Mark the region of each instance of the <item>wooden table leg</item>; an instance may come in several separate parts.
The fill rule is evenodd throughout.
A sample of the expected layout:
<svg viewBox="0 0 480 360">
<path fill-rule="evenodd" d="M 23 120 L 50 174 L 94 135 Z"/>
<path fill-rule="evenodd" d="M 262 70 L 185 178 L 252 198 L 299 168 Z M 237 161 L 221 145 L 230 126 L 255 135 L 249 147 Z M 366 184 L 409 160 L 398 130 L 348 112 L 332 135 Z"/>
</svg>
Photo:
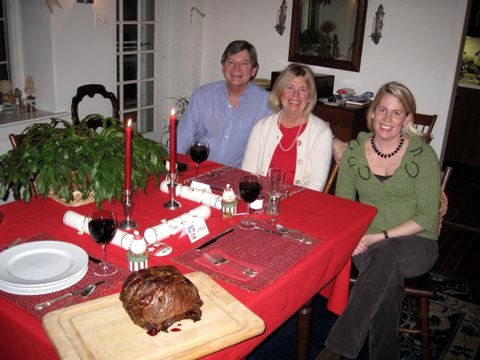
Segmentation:
<svg viewBox="0 0 480 360">
<path fill-rule="evenodd" d="M 312 299 L 311 299 L 306 303 L 298 310 L 297 315 L 297 360 L 304 360 L 308 359 L 310 337 L 311 333 L 312 311 Z"/>
</svg>

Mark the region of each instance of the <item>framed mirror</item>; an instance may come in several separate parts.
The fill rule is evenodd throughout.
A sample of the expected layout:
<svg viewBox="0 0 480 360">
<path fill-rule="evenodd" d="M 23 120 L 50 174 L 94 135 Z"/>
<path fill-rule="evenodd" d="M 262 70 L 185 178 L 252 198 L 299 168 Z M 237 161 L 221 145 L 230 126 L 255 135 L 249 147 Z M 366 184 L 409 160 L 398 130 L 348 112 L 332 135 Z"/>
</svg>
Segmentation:
<svg viewBox="0 0 480 360">
<path fill-rule="evenodd" d="M 289 61 L 340 69 L 359 72 L 360 68 L 368 0 L 293 0 L 291 29 L 289 53 Z"/>
</svg>

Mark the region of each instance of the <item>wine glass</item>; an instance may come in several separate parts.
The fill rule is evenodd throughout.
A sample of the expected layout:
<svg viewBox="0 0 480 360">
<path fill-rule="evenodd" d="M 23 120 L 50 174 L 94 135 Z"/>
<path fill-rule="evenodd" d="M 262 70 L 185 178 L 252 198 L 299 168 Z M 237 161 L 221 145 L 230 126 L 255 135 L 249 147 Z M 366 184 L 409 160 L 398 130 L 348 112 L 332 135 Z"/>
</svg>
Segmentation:
<svg viewBox="0 0 480 360">
<path fill-rule="evenodd" d="M 209 155 L 209 150 L 210 150 L 208 142 L 203 140 L 195 140 L 191 145 L 189 149 L 189 153 L 191 158 L 196 164 L 196 172 L 195 177 L 199 176 L 198 175 L 199 167 L 200 163 L 201 163 L 207 160 Z"/>
<path fill-rule="evenodd" d="M 262 187 L 260 177 L 257 175 L 252 174 L 248 174 L 241 177 L 239 184 L 239 190 L 240 196 L 247 204 L 247 215 L 238 223 L 238 227 L 242 229 L 250 229 L 255 226 L 254 221 L 250 219 L 251 209 L 249 204 L 257 199 L 261 191 Z"/>
<path fill-rule="evenodd" d="M 282 190 L 284 182 L 284 170 L 281 168 L 270 168 L 268 172 L 268 181 L 269 185 L 268 194 L 268 200 L 267 207 L 266 211 L 267 215 L 271 216 L 271 221 L 275 223 L 275 217 L 279 215 L 279 205 L 282 194 Z"/>
<path fill-rule="evenodd" d="M 91 215 L 91 219 L 88 224 L 89 233 L 95 241 L 101 245 L 104 253 L 103 261 L 100 263 L 95 265 L 93 270 L 96 275 L 105 276 L 113 275 L 118 270 L 115 265 L 107 263 L 106 258 L 106 246 L 111 242 L 115 235 L 117 226 L 116 216 L 114 211 L 109 209 L 100 209 L 98 210 L 94 210 Z"/>
</svg>

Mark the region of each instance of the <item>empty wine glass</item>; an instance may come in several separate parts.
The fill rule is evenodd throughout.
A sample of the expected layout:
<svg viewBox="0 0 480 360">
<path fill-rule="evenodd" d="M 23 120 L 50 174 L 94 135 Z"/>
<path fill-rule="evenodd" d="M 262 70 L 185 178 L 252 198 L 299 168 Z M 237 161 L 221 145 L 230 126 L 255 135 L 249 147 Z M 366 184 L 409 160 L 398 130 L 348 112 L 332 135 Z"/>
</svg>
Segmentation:
<svg viewBox="0 0 480 360">
<path fill-rule="evenodd" d="M 106 246 L 111 242 L 115 235 L 117 227 L 117 223 L 115 213 L 113 210 L 107 209 L 102 209 L 98 210 L 94 210 L 91 215 L 91 219 L 88 224 L 89 232 L 95 242 L 101 245 L 104 253 L 103 260 L 101 263 L 95 265 L 93 269 L 96 275 L 105 276 L 113 275 L 118 270 L 116 266 L 107 262 L 106 257 Z"/>
<path fill-rule="evenodd" d="M 247 204 L 247 215 L 237 224 L 239 228 L 244 229 L 249 229 L 255 226 L 254 221 L 250 217 L 251 211 L 250 204 L 257 199 L 261 191 L 262 187 L 260 177 L 257 175 L 252 174 L 248 174 L 241 177 L 239 184 L 239 190 L 240 196 Z"/>
<path fill-rule="evenodd" d="M 199 167 L 200 163 L 201 163 L 207 160 L 209 155 L 209 144 L 207 141 L 201 140 L 195 140 L 191 145 L 189 149 L 189 153 L 191 158 L 196 164 L 196 172 L 195 177 L 199 176 L 198 175 Z"/>
<path fill-rule="evenodd" d="M 268 200 L 267 207 L 266 211 L 267 215 L 271 216 L 271 221 L 275 223 L 275 217 L 279 215 L 280 212 L 279 209 L 280 200 L 282 195 L 282 191 L 284 180 L 284 170 L 281 168 L 270 168 L 268 172 L 268 181 L 269 185 L 268 194 Z"/>
</svg>

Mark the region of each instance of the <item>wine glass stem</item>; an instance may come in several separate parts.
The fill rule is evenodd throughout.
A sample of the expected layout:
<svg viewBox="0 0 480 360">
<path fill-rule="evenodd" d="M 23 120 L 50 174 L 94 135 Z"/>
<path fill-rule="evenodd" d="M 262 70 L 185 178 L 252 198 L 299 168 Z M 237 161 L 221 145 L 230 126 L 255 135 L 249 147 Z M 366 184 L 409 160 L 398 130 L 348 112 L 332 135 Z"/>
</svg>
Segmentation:
<svg viewBox="0 0 480 360">
<path fill-rule="evenodd" d="M 103 269 L 106 269 L 107 267 L 107 263 L 106 250 L 106 246 L 104 243 L 102 246 L 104 255 L 103 259 L 103 263 L 102 265 Z"/>
<path fill-rule="evenodd" d="M 199 165 L 200 164 L 196 163 L 196 172 L 195 177 L 198 177 Z"/>
</svg>

